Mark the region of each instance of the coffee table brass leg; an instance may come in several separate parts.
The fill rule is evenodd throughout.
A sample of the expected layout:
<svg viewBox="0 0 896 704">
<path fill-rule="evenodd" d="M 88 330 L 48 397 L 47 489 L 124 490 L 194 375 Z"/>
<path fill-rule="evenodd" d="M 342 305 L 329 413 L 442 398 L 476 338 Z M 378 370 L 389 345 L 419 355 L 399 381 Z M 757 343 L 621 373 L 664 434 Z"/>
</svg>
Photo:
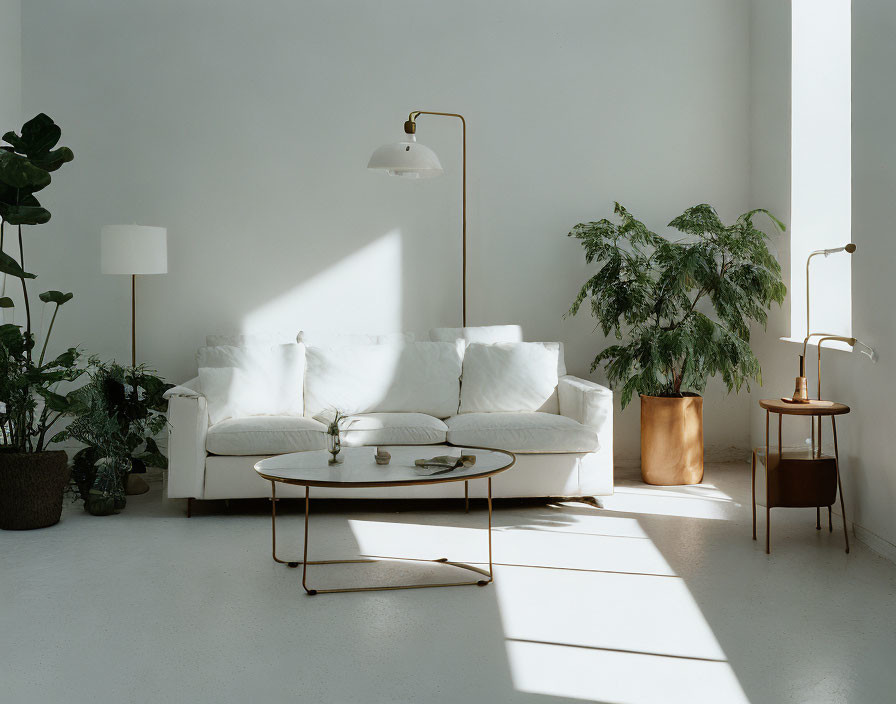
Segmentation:
<svg viewBox="0 0 896 704">
<path fill-rule="evenodd" d="M 279 558 L 278 559 L 276 547 L 276 504 L 278 500 L 276 496 L 276 483 L 271 480 L 271 487 L 272 491 L 271 500 L 272 513 L 271 511 L 272 525 L 272 556 L 274 561 L 281 564 L 286 564 L 291 567 L 297 567 L 299 563 L 297 562 L 286 561 Z"/>
<path fill-rule="evenodd" d="M 488 542 L 489 564 L 488 571 L 478 567 L 459 562 L 450 561 L 446 558 L 431 560 L 408 558 L 385 558 L 391 560 L 439 563 L 471 571 L 487 577 L 480 580 L 431 584 L 419 584 L 384 586 L 369 586 L 348 588 L 318 589 L 309 588 L 306 581 L 308 565 L 321 565 L 371 563 L 384 560 L 369 558 L 342 560 L 308 560 L 309 494 L 309 487 L 305 486 L 305 512 L 304 535 L 302 585 L 307 594 L 311 596 L 319 594 L 428 588 L 460 586 L 485 586 L 494 581 L 491 532 L 492 524 L 492 500 L 491 477 L 488 477 L 487 503 L 488 507 Z M 288 562 L 289 567 L 298 566 L 299 562 Z M 272 509 L 272 522 L 276 516 Z M 274 556 L 276 561 L 282 562 Z"/>
<path fill-rule="evenodd" d="M 843 521 L 844 533 L 846 547 L 844 552 L 849 553 L 849 545 L 846 515 L 839 466 L 839 456 L 836 425 L 835 417 L 831 415 L 834 446 L 835 464 L 840 502 Z"/>
<path fill-rule="evenodd" d="M 302 585 L 308 595 L 313 595 L 317 594 L 317 590 L 309 589 L 306 584 L 306 577 L 308 561 L 307 557 L 308 549 L 308 536 L 309 514 L 309 486 L 306 485 L 305 490 L 305 509 L 304 532 L 303 560 Z"/>
<path fill-rule="evenodd" d="M 832 507 L 828 505 L 829 523 L 829 532 L 832 532 L 833 529 L 832 524 Z"/>
<path fill-rule="evenodd" d="M 816 530 L 820 530 L 821 529 L 820 520 L 820 507 L 817 506 L 816 509 L 817 509 L 816 516 Z"/>
<path fill-rule="evenodd" d="M 464 484 L 465 496 L 465 513 L 469 513 L 469 492 L 468 494 L 469 486 L 469 482 L 465 480 Z"/>
</svg>

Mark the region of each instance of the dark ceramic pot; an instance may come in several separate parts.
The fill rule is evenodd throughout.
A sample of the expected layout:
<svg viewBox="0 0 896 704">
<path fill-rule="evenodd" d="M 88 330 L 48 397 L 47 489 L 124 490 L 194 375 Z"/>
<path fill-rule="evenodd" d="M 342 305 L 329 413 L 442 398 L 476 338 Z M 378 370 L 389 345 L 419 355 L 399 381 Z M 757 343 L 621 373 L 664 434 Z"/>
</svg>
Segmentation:
<svg viewBox="0 0 896 704">
<path fill-rule="evenodd" d="M 64 491 L 68 483 L 70 474 L 67 455 L 64 451 L 50 451 L 31 453 L 0 451 L 0 530 L 27 530 L 51 526 L 59 522 L 61 516 Z"/>
</svg>

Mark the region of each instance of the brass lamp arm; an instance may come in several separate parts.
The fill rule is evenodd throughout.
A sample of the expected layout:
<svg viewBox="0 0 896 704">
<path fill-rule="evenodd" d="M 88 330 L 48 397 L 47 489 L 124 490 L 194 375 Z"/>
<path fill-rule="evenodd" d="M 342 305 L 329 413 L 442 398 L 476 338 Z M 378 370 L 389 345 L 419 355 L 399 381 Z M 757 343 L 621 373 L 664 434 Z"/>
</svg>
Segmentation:
<svg viewBox="0 0 896 704">
<path fill-rule="evenodd" d="M 432 115 L 458 118 L 462 124 L 462 326 L 466 328 L 467 322 L 466 287 L 467 275 L 467 266 L 466 209 L 466 126 L 465 118 L 461 115 L 456 113 L 416 110 L 409 113 L 409 118 L 404 124 L 405 134 L 414 135 L 416 131 L 416 118 L 422 115 Z"/>
<path fill-rule="evenodd" d="M 851 346 L 855 345 L 857 341 L 855 338 L 839 336 L 832 333 L 826 333 L 818 332 L 816 333 L 808 333 L 804 339 L 803 346 L 803 357 L 805 358 L 807 352 L 807 348 L 809 340 L 814 337 L 820 337 L 826 340 L 838 340 L 846 342 Z"/>
</svg>

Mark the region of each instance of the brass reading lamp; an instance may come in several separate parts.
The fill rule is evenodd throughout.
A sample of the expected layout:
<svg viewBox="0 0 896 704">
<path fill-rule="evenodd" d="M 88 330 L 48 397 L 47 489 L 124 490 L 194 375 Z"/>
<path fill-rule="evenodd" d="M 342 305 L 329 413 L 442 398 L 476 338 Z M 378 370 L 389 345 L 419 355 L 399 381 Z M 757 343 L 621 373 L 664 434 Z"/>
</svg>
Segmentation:
<svg viewBox="0 0 896 704">
<path fill-rule="evenodd" d="M 811 333 L 810 314 L 810 266 L 812 258 L 819 255 L 827 257 L 833 254 L 841 252 L 852 254 L 858 249 L 855 244 L 849 243 L 844 246 L 813 251 L 808 255 L 806 263 L 806 334 L 803 345 L 803 352 L 800 357 L 799 368 L 799 375 L 796 379 L 795 388 L 792 401 L 798 403 L 809 403 L 805 364 L 808 342 L 811 337 L 825 337 L 830 340 L 843 338 L 829 333 Z"/>
<path fill-rule="evenodd" d="M 430 115 L 457 118 L 461 121 L 462 131 L 462 325 L 466 328 L 466 150 L 465 119 L 461 114 L 415 110 L 410 113 L 408 119 L 404 124 L 405 140 L 384 145 L 375 150 L 368 163 L 368 169 L 384 170 L 390 175 L 416 179 L 436 177 L 442 174 L 443 170 L 437 155 L 429 148 L 416 142 L 416 119 L 421 115 Z"/>
<path fill-rule="evenodd" d="M 802 355 L 800 357 L 800 375 L 796 380 L 796 389 L 793 398 L 793 402 L 810 403 L 808 395 L 805 363 L 808 343 L 811 338 L 817 338 L 817 399 L 821 401 L 821 350 L 825 342 L 844 342 L 852 348 L 858 345 L 864 349 L 860 350 L 874 362 L 875 354 L 873 349 L 856 338 L 828 333 L 812 332 L 810 324 L 810 264 L 813 257 L 820 255 L 827 256 L 841 252 L 852 254 L 858 249 L 855 244 L 849 243 L 841 247 L 812 251 L 807 258 L 806 269 L 806 329 L 807 333 L 804 339 Z M 820 457 L 822 452 L 822 427 L 819 421 L 816 435 L 815 416 L 811 416 L 811 447 L 812 456 Z"/>
</svg>

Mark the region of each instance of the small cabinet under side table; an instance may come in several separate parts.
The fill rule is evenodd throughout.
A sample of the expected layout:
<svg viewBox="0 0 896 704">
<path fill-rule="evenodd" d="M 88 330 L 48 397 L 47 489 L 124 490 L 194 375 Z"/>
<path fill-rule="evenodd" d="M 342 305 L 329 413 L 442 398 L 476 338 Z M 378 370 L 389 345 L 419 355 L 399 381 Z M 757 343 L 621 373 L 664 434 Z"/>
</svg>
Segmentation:
<svg viewBox="0 0 896 704">
<path fill-rule="evenodd" d="M 789 403 L 779 399 L 764 399 L 758 403 L 766 412 L 765 466 L 766 470 L 766 554 L 770 553 L 770 509 L 777 507 L 816 507 L 816 529 L 820 529 L 820 508 L 827 505 L 829 516 L 829 530 L 832 530 L 831 507 L 839 495 L 846 547 L 846 553 L 850 553 L 839 466 L 839 457 L 835 416 L 850 413 L 850 407 L 833 401 L 813 400 L 807 403 Z M 820 442 L 809 451 L 797 452 L 782 452 L 782 419 L 784 415 L 818 417 L 819 430 L 823 416 L 830 416 L 832 425 L 834 456 L 822 455 Z M 753 540 L 756 540 L 756 475 L 757 457 L 762 451 L 761 447 L 753 450 L 752 463 Z M 771 413 L 778 414 L 778 441 L 777 452 L 771 452 L 769 445 L 769 425 Z"/>
</svg>

